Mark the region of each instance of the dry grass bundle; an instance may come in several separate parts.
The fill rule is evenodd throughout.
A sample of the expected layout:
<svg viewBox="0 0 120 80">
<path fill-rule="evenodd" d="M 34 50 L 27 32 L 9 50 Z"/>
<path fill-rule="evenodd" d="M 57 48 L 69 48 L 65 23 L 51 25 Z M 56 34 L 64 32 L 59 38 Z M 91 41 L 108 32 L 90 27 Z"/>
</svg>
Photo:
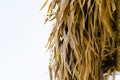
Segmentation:
<svg viewBox="0 0 120 80">
<path fill-rule="evenodd" d="M 103 74 L 107 72 L 115 71 L 116 67 L 116 51 L 119 47 L 116 48 L 116 43 L 115 45 L 116 39 L 116 31 L 115 33 L 116 28 L 116 24 L 114 15 L 116 10 L 115 1 L 117 0 L 52 0 L 48 9 L 46 21 L 50 21 L 54 19 L 55 20 L 55 24 L 49 38 L 48 43 L 48 48 L 52 50 L 52 55 L 50 59 L 50 66 L 49 64 L 50 74 L 51 80 L 55 79 L 56 80 L 103 80 Z"/>
</svg>

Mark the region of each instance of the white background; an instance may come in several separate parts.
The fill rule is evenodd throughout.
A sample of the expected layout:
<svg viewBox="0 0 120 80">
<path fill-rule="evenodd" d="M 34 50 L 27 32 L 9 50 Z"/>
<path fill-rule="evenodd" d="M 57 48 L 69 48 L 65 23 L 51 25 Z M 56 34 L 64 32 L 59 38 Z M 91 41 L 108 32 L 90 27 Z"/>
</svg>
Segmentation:
<svg viewBox="0 0 120 80">
<path fill-rule="evenodd" d="M 44 24 L 45 15 L 47 10 L 47 8 L 45 8 L 41 11 L 39 11 L 40 7 L 41 7 L 45 0 L 0 0 L 0 80 L 49 80 L 48 66 L 49 56 L 49 52 L 46 52 L 46 50 L 45 46 L 47 42 L 47 39 L 49 35 L 51 27 L 49 27 L 53 24 Z M 116 80 L 120 80 L 120 79 L 116 79 Z"/>
<path fill-rule="evenodd" d="M 48 61 L 49 53 L 47 52 L 46 51 L 45 47 L 50 30 L 50 26 L 49 26 L 46 24 L 44 24 L 44 21 L 46 9 L 40 11 L 40 7 L 41 7 L 44 1 L 45 0 L 0 0 L 0 80 L 49 80 L 48 65 Z"/>
</svg>

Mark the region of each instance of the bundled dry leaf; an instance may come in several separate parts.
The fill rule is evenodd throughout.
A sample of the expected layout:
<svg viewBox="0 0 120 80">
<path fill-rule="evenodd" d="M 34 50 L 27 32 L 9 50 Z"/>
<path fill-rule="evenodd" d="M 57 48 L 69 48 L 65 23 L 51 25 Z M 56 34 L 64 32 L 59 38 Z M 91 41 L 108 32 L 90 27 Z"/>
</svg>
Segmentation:
<svg viewBox="0 0 120 80">
<path fill-rule="evenodd" d="M 55 20 L 55 24 L 49 38 L 48 43 L 48 48 L 52 50 L 52 54 L 50 60 L 50 66 L 49 64 L 50 74 L 51 80 L 99 80 L 103 80 L 103 74 L 108 72 L 108 73 L 115 70 L 116 66 L 115 59 L 116 55 L 115 51 L 117 50 L 115 42 L 116 40 L 116 34 L 115 32 L 116 28 L 115 17 L 113 17 L 115 13 L 116 9 L 115 2 L 117 0 L 52 0 L 48 9 L 46 21 L 50 21 L 54 19 Z"/>
</svg>

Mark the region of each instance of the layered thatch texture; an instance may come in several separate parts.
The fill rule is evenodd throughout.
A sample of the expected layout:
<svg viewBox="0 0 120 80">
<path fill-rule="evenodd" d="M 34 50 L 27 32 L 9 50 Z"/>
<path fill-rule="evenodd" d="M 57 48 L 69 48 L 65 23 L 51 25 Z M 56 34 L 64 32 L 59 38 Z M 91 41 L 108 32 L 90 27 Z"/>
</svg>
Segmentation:
<svg viewBox="0 0 120 80">
<path fill-rule="evenodd" d="M 117 0 L 117 5 L 116 16 L 117 28 L 117 46 L 120 46 L 120 0 Z M 120 50 L 117 50 L 117 56 L 116 54 L 117 58 L 116 56 L 117 60 L 116 58 L 117 65 L 115 66 L 117 66 L 117 70 L 120 71 Z"/>
<path fill-rule="evenodd" d="M 116 6 L 115 1 L 117 0 L 52 0 L 48 9 L 48 13 L 47 16 L 46 21 L 55 19 L 55 24 L 48 41 L 48 48 L 52 50 L 52 54 L 50 60 L 50 66 L 49 64 L 50 74 L 51 80 L 99 80 L 103 80 L 103 74 L 108 72 L 115 71 L 117 62 L 116 61 L 116 51 L 120 48 L 116 46 L 116 26 L 115 17 Z"/>
</svg>

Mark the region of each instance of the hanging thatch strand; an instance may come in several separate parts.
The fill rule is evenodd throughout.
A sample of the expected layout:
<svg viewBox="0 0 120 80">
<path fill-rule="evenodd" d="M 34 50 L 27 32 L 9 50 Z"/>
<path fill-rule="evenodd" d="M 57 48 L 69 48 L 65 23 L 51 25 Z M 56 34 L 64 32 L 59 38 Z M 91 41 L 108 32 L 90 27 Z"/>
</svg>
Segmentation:
<svg viewBox="0 0 120 80">
<path fill-rule="evenodd" d="M 48 47 L 53 51 L 52 55 L 50 59 L 50 65 L 49 65 L 51 80 L 55 79 L 58 80 L 103 80 L 103 73 L 109 72 L 114 70 L 116 63 L 116 58 L 115 60 L 116 55 L 115 52 L 119 47 L 116 48 L 115 41 L 115 31 L 114 33 L 116 23 L 113 16 L 115 13 L 116 8 L 115 3 L 116 0 L 52 0 L 48 9 L 46 21 L 50 21 L 54 19 L 55 20 L 55 24 L 49 38 L 48 43 Z"/>
</svg>

